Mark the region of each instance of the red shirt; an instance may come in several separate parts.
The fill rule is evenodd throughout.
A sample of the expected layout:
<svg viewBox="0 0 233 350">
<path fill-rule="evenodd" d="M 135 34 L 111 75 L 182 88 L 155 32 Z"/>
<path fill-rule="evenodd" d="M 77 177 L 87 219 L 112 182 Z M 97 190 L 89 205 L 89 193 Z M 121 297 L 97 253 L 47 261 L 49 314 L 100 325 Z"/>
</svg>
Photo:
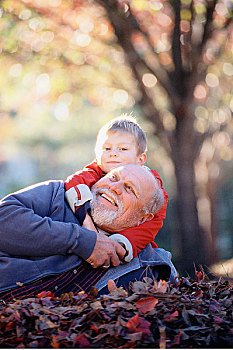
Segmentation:
<svg viewBox="0 0 233 350">
<path fill-rule="evenodd" d="M 153 219 L 135 227 L 131 227 L 127 229 L 120 231 L 120 234 L 126 237 L 130 242 L 132 246 L 133 250 L 133 256 L 136 257 L 139 252 L 148 244 L 151 243 L 153 248 L 156 248 L 157 246 L 154 241 L 154 239 L 157 234 L 159 230 L 163 225 L 163 220 L 165 219 L 168 199 L 168 195 L 164 189 L 162 181 L 157 171 L 152 169 L 151 171 L 155 178 L 159 180 L 164 194 L 165 199 L 163 207 L 155 214 Z M 90 188 L 101 178 L 105 175 L 95 161 L 86 166 L 83 170 L 76 172 L 68 177 L 65 182 L 65 189 L 68 190 L 73 187 L 80 184 L 86 184 Z"/>
</svg>

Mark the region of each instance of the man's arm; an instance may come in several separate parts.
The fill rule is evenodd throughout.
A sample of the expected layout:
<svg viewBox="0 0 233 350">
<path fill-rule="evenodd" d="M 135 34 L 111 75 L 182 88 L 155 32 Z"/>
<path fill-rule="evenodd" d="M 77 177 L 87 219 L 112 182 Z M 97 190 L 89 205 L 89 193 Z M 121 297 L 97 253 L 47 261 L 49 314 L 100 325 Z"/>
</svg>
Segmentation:
<svg viewBox="0 0 233 350">
<path fill-rule="evenodd" d="M 31 257 L 58 255 L 75 254 L 87 261 L 90 256 L 94 268 L 106 264 L 111 263 L 115 266 L 119 264 L 119 260 L 125 253 L 124 249 L 108 238 L 104 239 L 94 231 L 81 227 L 76 223 L 77 221 L 69 208 L 65 205 L 64 196 L 64 187 L 62 182 L 53 181 L 35 185 L 27 188 L 3 198 L 0 202 L 0 250 L 10 255 L 16 256 Z"/>
<path fill-rule="evenodd" d="M 62 182 L 54 182 L 50 182 L 36 185 L 10 195 L 4 198 L 0 202 L 0 250 L 12 255 L 25 256 L 44 256 L 74 253 L 85 259 L 89 257 L 93 251 L 96 241 L 96 232 L 88 230 L 79 226 L 75 218 L 71 212 L 67 219 L 74 222 L 63 222 L 68 209 L 65 205 L 64 198 L 64 188 Z"/>
</svg>

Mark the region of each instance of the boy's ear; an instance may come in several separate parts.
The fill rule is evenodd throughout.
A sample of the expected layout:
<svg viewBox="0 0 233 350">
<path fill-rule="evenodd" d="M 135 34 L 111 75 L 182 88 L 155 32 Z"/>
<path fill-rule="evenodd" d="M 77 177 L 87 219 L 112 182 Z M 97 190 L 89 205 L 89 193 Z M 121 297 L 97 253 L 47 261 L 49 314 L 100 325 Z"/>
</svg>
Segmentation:
<svg viewBox="0 0 233 350">
<path fill-rule="evenodd" d="M 146 160 L 147 156 L 146 158 L 146 153 L 142 153 L 142 154 L 138 156 L 138 165 L 142 165 L 141 166 L 145 164 L 146 162 Z"/>
<path fill-rule="evenodd" d="M 138 227 L 141 223 L 142 224 L 147 221 L 151 220 L 154 216 L 152 213 L 148 213 L 150 214 L 146 214 L 139 220 L 138 225 Z"/>
</svg>

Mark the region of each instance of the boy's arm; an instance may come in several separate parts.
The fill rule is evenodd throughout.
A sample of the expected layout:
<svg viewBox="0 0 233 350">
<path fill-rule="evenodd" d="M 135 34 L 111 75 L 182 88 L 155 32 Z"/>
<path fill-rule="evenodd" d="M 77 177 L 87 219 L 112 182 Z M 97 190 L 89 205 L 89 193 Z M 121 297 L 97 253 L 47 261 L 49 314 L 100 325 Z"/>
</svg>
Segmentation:
<svg viewBox="0 0 233 350">
<path fill-rule="evenodd" d="M 102 171 L 95 161 L 86 166 L 83 170 L 76 172 L 68 177 L 64 182 L 66 191 L 65 196 L 74 214 L 78 208 L 88 201 L 92 199 L 92 195 L 90 189 L 100 178 L 104 176 Z"/>
<path fill-rule="evenodd" d="M 165 190 L 163 189 L 165 200 L 162 208 L 155 214 L 153 220 L 147 221 L 140 225 L 136 227 L 132 227 L 124 230 L 115 235 L 111 235 L 110 237 L 115 240 L 119 243 L 121 243 L 121 236 L 122 238 L 122 243 L 127 249 L 129 253 L 126 257 L 125 261 L 129 262 L 133 257 L 136 257 L 139 252 L 148 244 L 153 242 L 155 237 L 160 229 L 163 225 L 163 220 L 165 219 L 168 199 L 168 196 Z M 159 176 L 155 176 L 160 180 L 162 186 L 162 181 Z"/>
</svg>

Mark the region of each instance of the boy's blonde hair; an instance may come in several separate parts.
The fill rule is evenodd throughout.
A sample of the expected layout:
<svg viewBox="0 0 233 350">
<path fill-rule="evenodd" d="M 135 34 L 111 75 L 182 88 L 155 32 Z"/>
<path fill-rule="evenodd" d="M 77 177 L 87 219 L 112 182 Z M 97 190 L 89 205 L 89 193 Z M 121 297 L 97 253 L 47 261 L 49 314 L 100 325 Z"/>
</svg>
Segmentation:
<svg viewBox="0 0 233 350">
<path fill-rule="evenodd" d="M 118 117 L 111 120 L 100 129 L 97 135 L 97 139 L 96 143 L 95 152 L 97 153 L 100 146 L 102 142 L 103 137 L 109 132 L 122 132 L 129 133 L 134 136 L 136 145 L 137 147 L 137 155 L 139 155 L 146 152 L 147 150 L 147 139 L 145 133 L 137 122 L 135 118 L 126 114 L 123 115 L 119 117 Z"/>
</svg>

